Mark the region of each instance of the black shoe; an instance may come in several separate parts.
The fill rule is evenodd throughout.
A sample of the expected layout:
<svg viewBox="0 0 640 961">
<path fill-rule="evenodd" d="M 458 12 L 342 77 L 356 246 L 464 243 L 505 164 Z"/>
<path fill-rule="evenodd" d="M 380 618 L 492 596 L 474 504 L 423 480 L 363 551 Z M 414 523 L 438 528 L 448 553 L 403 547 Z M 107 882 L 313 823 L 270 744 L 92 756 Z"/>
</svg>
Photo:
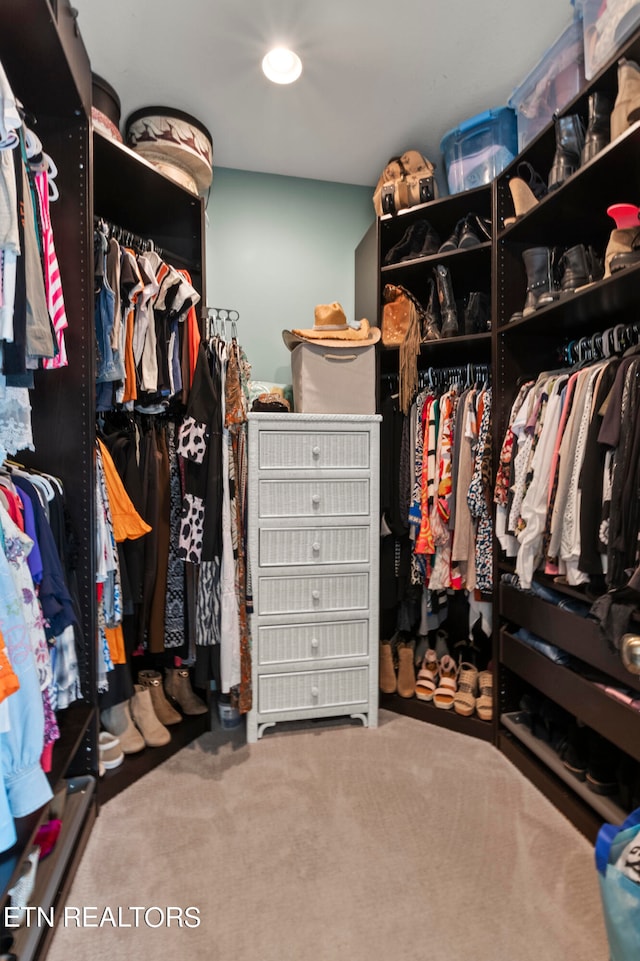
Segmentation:
<svg viewBox="0 0 640 961">
<path fill-rule="evenodd" d="M 491 239 L 491 221 L 471 212 L 465 219 L 458 243 L 458 249 L 465 249 L 479 245 L 488 241 Z"/>
<path fill-rule="evenodd" d="M 389 250 L 384 259 L 384 265 L 387 266 L 399 262 L 404 259 L 410 259 L 418 254 L 412 252 L 419 250 L 424 241 L 429 225 L 426 220 L 418 220 L 407 228 L 399 241 Z"/>
<path fill-rule="evenodd" d="M 456 225 L 452 233 L 446 241 L 439 248 L 438 253 L 444 253 L 458 249 L 459 244 L 462 231 L 465 225 L 466 218 L 462 218 Z"/>
</svg>

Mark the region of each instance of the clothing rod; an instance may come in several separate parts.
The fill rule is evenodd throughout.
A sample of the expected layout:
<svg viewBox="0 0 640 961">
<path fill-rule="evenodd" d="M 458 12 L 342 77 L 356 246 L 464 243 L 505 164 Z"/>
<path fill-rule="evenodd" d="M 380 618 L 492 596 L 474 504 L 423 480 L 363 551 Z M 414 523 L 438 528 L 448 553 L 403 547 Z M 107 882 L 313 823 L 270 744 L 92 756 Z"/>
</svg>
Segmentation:
<svg viewBox="0 0 640 961">
<path fill-rule="evenodd" d="M 181 265 L 189 268 L 193 266 L 189 260 L 182 255 L 156 244 L 152 238 L 145 238 L 128 229 L 116 224 L 107 218 L 98 215 L 94 215 L 94 226 L 99 226 L 101 223 L 108 227 L 110 232 L 118 242 L 122 241 L 124 245 L 137 246 L 147 250 L 154 250 L 164 259 L 171 262 L 177 262 Z"/>
</svg>

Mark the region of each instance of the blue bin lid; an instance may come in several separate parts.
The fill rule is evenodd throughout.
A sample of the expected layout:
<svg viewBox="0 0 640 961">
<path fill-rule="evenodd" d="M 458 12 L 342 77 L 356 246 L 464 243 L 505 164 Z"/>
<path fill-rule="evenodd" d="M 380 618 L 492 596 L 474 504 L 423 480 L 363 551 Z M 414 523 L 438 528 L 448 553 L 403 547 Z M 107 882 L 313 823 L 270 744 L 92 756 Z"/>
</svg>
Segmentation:
<svg viewBox="0 0 640 961">
<path fill-rule="evenodd" d="M 441 139 L 440 147 L 441 153 L 446 153 L 448 142 L 453 138 L 457 139 L 479 127 L 494 123 L 499 119 L 504 119 L 510 117 L 515 129 L 516 119 L 515 112 L 509 106 L 503 106 L 484 111 L 464 121 L 458 126 L 446 132 Z"/>
</svg>

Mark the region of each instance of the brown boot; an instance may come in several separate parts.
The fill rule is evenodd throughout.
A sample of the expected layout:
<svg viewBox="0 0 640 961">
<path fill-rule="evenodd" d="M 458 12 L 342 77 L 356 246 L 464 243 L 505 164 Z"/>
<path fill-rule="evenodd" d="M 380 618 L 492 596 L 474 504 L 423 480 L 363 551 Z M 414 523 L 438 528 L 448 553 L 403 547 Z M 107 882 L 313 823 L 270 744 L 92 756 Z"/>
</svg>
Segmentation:
<svg viewBox="0 0 640 961">
<path fill-rule="evenodd" d="M 381 640 L 380 645 L 379 668 L 379 686 L 382 693 L 389 694 L 396 693 L 397 683 L 392 646 L 391 640 Z"/>
<path fill-rule="evenodd" d="M 209 708 L 192 690 L 188 668 L 174 668 L 165 670 L 165 690 L 168 696 L 175 701 L 186 715 L 199 715 L 207 713 Z"/>
<path fill-rule="evenodd" d="M 414 660 L 415 648 L 413 641 L 398 641 L 397 648 L 398 662 L 397 693 L 402 697 L 409 698 L 414 696 L 416 681 Z"/>
<path fill-rule="evenodd" d="M 158 720 L 153 707 L 150 690 L 137 683 L 134 687 L 135 694 L 130 701 L 131 717 L 142 736 L 147 747 L 158 747 L 167 744 L 172 739 L 169 730 Z"/>
<path fill-rule="evenodd" d="M 634 122 L 640 118 L 640 66 L 634 61 L 622 57 L 618 63 L 618 92 L 610 118 L 611 136 L 611 142 L 615 140 Z"/>
<path fill-rule="evenodd" d="M 604 278 L 608 277 L 626 266 L 632 266 L 640 262 L 640 223 L 637 227 L 614 229 L 611 233 L 604 257 Z"/>
<path fill-rule="evenodd" d="M 138 673 L 138 683 L 142 686 L 149 689 L 155 714 L 160 722 L 165 725 L 170 725 L 178 723 L 182 720 L 182 715 L 170 704 L 165 695 L 162 683 L 162 677 L 160 672 L 151 670 L 143 670 Z"/>
<path fill-rule="evenodd" d="M 100 714 L 101 723 L 105 730 L 118 738 L 123 754 L 131 754 L 136 753 L 144 749 L 145 745 L 144 739 L 134 724 L 131 715 L 129 702 L 125 701 L 104 710 Z"/>
</svg>

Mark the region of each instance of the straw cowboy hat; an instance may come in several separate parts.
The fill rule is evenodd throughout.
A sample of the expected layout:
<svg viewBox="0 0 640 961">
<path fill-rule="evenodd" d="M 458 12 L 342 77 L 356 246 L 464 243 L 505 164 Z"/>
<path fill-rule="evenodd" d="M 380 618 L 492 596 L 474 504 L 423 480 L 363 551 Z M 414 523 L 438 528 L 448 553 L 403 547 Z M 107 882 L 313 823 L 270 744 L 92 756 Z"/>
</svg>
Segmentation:
<svg viewBox="0 0 640 961">
<path fill-rule="evenodd" d="M 342 307 L 339 303 L 335 302 L 331 304 L 316 306 L 314 313 L 314 326 L 310 329 L 302 329 L 284 330 L 282 334 L 284 342 L 289 349 L 293 350 L 299 343 L 309 342 L 328 347 L 363 347 L 375 344 L 380 338 L 380 331 L 378 327 L 371 328 L 367 319 L 363 319 L 353 325 L 348 324 Z"/>
</svg>

